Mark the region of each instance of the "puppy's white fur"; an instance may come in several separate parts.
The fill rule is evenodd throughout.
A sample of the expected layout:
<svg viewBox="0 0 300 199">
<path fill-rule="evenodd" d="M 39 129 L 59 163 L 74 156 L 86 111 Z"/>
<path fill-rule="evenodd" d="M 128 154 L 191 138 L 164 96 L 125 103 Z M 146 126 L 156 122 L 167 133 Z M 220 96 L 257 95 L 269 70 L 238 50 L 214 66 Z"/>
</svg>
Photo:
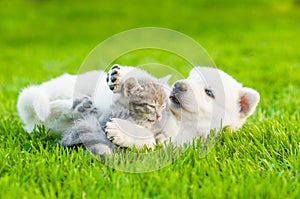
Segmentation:
<svg viewBox="0 0 300 199">
<path fill-rule="evenodd" d="M 44 83 L 40 85 L 36 85 L 26 88 L 20 93 L 17 104 L 17 109 L 20 116 L 25 125 L 25 129 L 30 133 L 33 129 L 35 124 L 44 124 L 49 127 L 54 126 L 61 127 L 56 121 L 59 123 L 62 118 L 61 116 L 65 114 L 72 106 L 72 99 L 76 77 L 76 76 L 65 74 L 64 75 Z"/>
</svg>

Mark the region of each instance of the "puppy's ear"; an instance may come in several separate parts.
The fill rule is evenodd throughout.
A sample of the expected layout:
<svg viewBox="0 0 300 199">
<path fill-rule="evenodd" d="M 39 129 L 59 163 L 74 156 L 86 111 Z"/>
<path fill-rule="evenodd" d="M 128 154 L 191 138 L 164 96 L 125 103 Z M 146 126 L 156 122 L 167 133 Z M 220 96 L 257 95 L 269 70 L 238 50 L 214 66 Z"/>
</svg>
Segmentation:
<svg viewBox="0 0 300 199">
<path fill-rule="evenodd" d="M 164 84 L 166 84 L 167 85 L 169 81 L 172 76 L 173 75 L 168 75 L 159 79 L 159 83 Z"/>
<path fill-rule="evenodd" d="M 142 87 L 135 78 L 132 77 L 130 78 L 126 80 L 125 79 L 124 86 L 124 95 L 126 96 L 130 96 L 134 94 L 136 94 L 144 90 L 143 89 Z"/>
<path fill-rule="evenodd" d="M 246 118 L 248 117 L 254 112 L 257 105 L 260 99 L 260 95 L 259 94 L 256 90 L 249 88 L 243 87 L 245 88 L 242 88 L 239 94 L 239 101 L 238 101 L 240 110 L 239 108 L 240 117 L 242 118 Z"/>
</svg>

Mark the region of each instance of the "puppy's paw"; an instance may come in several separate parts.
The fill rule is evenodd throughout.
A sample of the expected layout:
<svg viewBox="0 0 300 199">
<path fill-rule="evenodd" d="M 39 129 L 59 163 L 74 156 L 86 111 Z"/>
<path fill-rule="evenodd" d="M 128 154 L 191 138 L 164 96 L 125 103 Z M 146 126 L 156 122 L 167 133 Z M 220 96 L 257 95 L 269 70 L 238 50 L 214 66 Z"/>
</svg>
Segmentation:
<svg viewBox="0 0 300 199">
<path fill-rule="evenodd" d="M 117 93 L 121 91 L 122 87 L 121 83 L 121 79 L 123 75 L 122 71 L 122 67 L 120 65 L 116 64 L 112 66 L 112 67 L 107 74 L 107 78 L 106 80 L 108 85 L 110 89 L 111 90 L 115 93 Z"/>
<path fill-rule="evenodd" d="M 116 145 L 123 147 L 128 147 L 132 145 L 132 143 L 128 136 L 122 129 L 118 123 L 118 121 L 116 118 L 112 118 L 111 121 L 106 123 L 106 128 L 107 138 L 113 142 Z"/>
<path fill-rule="evenodd" d="M 155 140 L 152 132 L 142 126 L 137 125 L 132 123 L 129 121 L 117 118 L 112 118 L 111 121 L 106 123 L 106 131 L 108 139 L 109 139 L 116 145 L 123 147 L 131 147 L 135 146 L 140 149 L 142 149 L 145 145 L 148 147 L 152 147 L 154 143 L 155 145 Z"/>
</svg>

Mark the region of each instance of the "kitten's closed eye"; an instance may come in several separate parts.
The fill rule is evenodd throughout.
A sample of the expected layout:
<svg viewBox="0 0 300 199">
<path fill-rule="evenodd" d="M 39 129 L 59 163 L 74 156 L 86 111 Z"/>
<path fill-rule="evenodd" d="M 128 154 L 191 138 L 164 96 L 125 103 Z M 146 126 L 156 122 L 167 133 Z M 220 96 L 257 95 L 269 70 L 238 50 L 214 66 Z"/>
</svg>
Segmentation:
<svg viewBox="0 0 300 199">
<path fill-rule="evenodd" d="M 156 122 L 160 120 L 163 114 L 163 112 L 166 108 L 166 100 L 164 90 L 158 85 L 152 83 L 148 83 L 144 84 L 144 83 L 140 82 L 140 86 L 144 89 L 139 92 L 136 90 L 129 95 L 126 96 L 128 100 L 129 104 L 129 109 L 131 117 L 134 117 L 136 121 L 146 122 L 150 123 L 146 125 L 153 125 L 153 122 Z M 134 82 L 137 83 L 137 81 Z M 145 125 L 145 123 L 142 124 Z"/>
<path fill-rule="evenodd" d="M 155 105 L 149 104 L 147 104 L 147 107 L 150 109 L 155 109 Z"/>
</svg>

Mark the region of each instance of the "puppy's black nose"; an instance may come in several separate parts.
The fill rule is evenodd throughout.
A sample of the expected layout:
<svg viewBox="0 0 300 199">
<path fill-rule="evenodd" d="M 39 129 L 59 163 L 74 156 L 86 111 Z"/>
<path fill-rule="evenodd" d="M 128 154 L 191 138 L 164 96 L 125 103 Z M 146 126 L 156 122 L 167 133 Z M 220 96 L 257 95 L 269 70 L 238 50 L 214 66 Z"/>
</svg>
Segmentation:
<svg viewBox="0 0 300 199">
<path fill-rule="evenodd" d="M 183 92 L 186 91 L 187 91 L 187 85 L 183 82 L 176 82 L 174 85 L 175 89 L 176 89 Z"/>
</svg>

